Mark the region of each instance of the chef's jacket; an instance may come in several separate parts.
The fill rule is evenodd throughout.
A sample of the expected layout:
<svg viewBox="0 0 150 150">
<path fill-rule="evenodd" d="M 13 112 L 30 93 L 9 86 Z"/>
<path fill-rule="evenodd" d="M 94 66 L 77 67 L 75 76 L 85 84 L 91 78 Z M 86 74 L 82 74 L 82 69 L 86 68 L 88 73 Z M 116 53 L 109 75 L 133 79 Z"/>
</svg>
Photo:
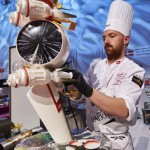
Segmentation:
<svg viewBox="0 0 150 150">
<path fill-rule="evenodd" d="M 137 108 L 140 96 L 142 92 L 143 87 L 144 69 L 135 63 L 131 60 L 125 57 L 121 58 L 123 59 L 118 60 L 112 64 L 110 66 L 107 62 L 107 59 L 96 59 L 91 63 L 89 68 L 87 72 L 84 76 L 89 85 L 101 92 L 109 96 L 111 96 L 117 98 L 123 98 L 129 111 L 129 115 L 128 118 L 121 118 L 114 116 L 111 115 L 102 111 L 101 109 L 96 106 L 87 98 L 86 103 L 86 115 L 87 125 L 90 130 L 92 130 L 99 131 L 99 127 L 107 122 L 113 118 L 115 118 L 116 125 L 114 122 L 113 125 L 112 130 L 117 133 L 122 133 L 127 131 L 128 129 L 128 125 L 134 125 L 136 121 L 137 117 Z"/>
</svg>

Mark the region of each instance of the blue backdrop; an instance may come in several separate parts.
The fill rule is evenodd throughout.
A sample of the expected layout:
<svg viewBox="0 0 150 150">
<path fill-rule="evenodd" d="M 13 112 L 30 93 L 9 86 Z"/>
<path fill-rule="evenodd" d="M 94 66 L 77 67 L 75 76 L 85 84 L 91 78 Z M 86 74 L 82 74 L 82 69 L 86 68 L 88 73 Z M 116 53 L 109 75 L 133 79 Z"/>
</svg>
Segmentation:
<svg viewBox="0 0 150 150">
<path fill-rule="evenodd" d="M 97 1 L 89 0 L 60 0 L 60 1 L 64 8 L 70 9 L 68 10 L 62 10 L 64 11 L 78 15 L 76 19 L 73 20 L 77 22 L 76 30 L 72 31 L 66 31 L 68 35 L 70 41 L 71 49 L 70 54 L 68 60 L 71 61 L 74 68 L 79 70 L 83 73 L 85 73 L 91 61 L 95 58 L 99 57 L 104 58 L 105 56 L 105 52 L 103 46 L 102 35 L 110 5 L 113 0 L 95 0 Z M 150 10 L 149 8 L 150 4 L 150 0 L 128 0 L 129 4 L 130 2 L 134 9 L 134 15 L 133 26 L 131 34 L 131 41 L 126 52 L 127 57 L 129 57 L 134 60 L 140 65 L 147 69 L 150 67 L 150 44 L 149 40 L 150 34 L 150 25 L 149 27 L 150 19 Z M 19 33 L 19 28 L 17 28 L 11 24 L 10 24 L 8 19 L 9 13 L 16 10 L 16 4 L 15 0 L 0 0 L 0 65 L 1 65 L 8 70 L 9 54 L 9 47 L 16 45 L 16 38 L 18 31 Z"/>
</svg>

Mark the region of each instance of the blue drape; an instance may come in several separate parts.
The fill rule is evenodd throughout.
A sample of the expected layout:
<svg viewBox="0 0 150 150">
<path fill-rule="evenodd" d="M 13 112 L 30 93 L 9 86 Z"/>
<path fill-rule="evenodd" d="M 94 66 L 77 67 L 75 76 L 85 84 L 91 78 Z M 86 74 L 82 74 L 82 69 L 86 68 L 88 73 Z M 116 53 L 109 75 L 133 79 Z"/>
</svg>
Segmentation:
<svg viewBox="0 0 150 150">
<path fill-rule="evenodd" d="M 80 70 L 83 73 L 85 73 L 89 65 L 92 60 L 99 57 L 104 58 L 105 56 L 105 52 L 103 46 L 102 35 L 106 20 L 108 11 L 112 0 L 99 0 L 95 1 L 91 0 L 59 0 L 65 9 L 61 10 L 67 12 L 77 15 L 77 18 L 73 19 L 77 24 L 75 31 L 66 31 L 70 42 L 71 47 L 69 56 L 68 61 L 72 61 L 72 66 L 76 69 Z M 149 68 L 150 64 L 150 44 L 149 40 L 150 32 L 150 10 L 149 8 L 150 4 L 150 0 L 128 0 L 129 4 L 130 2 L 134 9 L 134 15 L 133 26 L 131 34 L 131 41 L 129 45 L 126 53 L 127 57 L 129 57 L 145 68 Z M 16 0 L 1 0 L 0 3 L 0 66 L 2 66 L 8 70 L 9 54 L 9 47 L 16 45 L 16 38 L 18 31 L 19 33 L 19 28 L 17 28 L 11 24 L 10 24 L 8 19 L 9 13 L 16 10 Z"/>
</svg>

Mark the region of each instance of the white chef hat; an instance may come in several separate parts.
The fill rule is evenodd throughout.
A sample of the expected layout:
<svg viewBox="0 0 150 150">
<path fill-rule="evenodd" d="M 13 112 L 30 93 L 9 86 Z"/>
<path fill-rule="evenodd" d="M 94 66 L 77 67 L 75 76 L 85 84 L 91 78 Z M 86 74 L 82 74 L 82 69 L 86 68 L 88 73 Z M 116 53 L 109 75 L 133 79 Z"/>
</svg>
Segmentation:
<svg viewBox="0 0 150 150">
<path fill-rule="evenodd" d="M 131 30 L 132 26 L 133 14 L 133 10 L 132 6 L 128 3 L 122 0 L 115 0 L 111 5 L 109 11 L 107 19 L 106 24 L 104 31 L 109 30 L 109 29 L 117 31 L 121 33 L 126 36 L 130 35 Z"/>
</svg>

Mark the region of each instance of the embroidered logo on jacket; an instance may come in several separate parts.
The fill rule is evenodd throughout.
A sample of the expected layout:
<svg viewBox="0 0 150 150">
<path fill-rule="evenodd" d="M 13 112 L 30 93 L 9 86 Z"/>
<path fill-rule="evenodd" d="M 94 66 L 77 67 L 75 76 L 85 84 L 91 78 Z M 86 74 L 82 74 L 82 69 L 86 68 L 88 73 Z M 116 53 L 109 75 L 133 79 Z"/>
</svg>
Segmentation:
<svg viewBox="0 0 150 150">
<path fill-rule="evenodd" d="M 141 79 L 138 77 L 137 76 L 133 76 L 132 79 L 132 81 L 141 87 L 142 87 L 143 83 L 142 79 Z"/>
<path fill-rule="evenodd" d="M 115 84 L 117 85 L 121 84 L 121 80 L 125 78 L 126 74 L 127 73 L 121 72 L 119 74 L 118 72 L 115 78 Z"/>
</svg>

